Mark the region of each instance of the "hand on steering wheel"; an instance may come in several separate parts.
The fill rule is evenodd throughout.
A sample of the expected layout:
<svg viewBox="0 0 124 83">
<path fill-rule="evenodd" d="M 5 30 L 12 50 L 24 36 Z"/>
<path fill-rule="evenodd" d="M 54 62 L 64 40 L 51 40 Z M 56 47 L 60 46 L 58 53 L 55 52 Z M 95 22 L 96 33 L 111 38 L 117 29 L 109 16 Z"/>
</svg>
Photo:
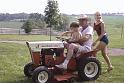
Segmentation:
<svg viewBox="0 0 124 83">
<path fill-rule="evenodd" d="M 69 40 L 69 38 L 65 38 L 60 36 L 57 36 L 56 38 L 61 40 L 64 41 L 68 42 Z"/>
</svg>

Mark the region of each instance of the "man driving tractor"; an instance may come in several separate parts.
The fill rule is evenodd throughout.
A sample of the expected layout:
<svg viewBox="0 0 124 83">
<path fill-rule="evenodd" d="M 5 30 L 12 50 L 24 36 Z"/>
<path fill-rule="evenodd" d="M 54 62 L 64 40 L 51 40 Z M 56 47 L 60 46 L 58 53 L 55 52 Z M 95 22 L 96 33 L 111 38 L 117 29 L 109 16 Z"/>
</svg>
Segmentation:
<svg viewBox="0 0 124 83">
<path fill-rule="evenodd" d="M 70 43 L 68 49 L 67 55 L 65 60 L 62 64 L 58 65 L 55 65 L 59 68 L 67 69 L 67 64 L 68 66 L 69 61 L 73 55 L 74 51 L 77 50 L 76 57 L 77 57 L 81 54 L 79 53 L 84 53 L 92 51 L 91 50 L 92 45 L 93 41 L 93 29 L 90 25 L 89 27 L 88 20 L 88 16 L 84 15 L 82 16 L 78 19 L 79 21 L 79 25 L 80 25 L 79 29 L 79 33 L 81 33 L 81 35 L 80 39 L 74 40 L 69 40 L 68 43 Z M 75 44 L 75 43 L 79 43 L 80 44 Z"/>
</svg>

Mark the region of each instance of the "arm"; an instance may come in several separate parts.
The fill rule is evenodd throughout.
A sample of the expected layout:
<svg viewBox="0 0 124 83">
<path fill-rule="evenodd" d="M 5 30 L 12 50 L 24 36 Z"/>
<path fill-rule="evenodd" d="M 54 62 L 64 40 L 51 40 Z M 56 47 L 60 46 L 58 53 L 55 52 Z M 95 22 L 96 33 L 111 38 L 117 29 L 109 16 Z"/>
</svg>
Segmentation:
<svg viewBox="0 0 124 83">
<path fill-rule="evenodd" d="M 76 40 L 69 41 L 69 43 L 77 43 L 82 44 L 84 42 L 89 40 L 91 36 L 90 34 L 86 34 L 86 35 L 81 37 L 80 39 Z"/>
<path fill-rule="evenodd" d="M 68 31 L 64 32 L 60 35 L 63 36 L 68 36 L 66 35 L 73 33 L 71 31 Z"/>
<path fill-rule="evenodd" d="M 81 37 L 78 41 L 78 43 L 82 44 L 83 42 L 88 41 L 91 37 L 91 35 L 90 34 L 86 34 L 86 35 Z"/>
<path fill-rule="evenodd" d="M 84 42 L 89 40 L 91 36 L 90 34 L 86 34 L 86 35 L 81 37 L 79 40 L 80 41 Z"/>
<path fill-rule="evenodd" d="M 86 35 L 81 36 L 81 38 L 76 41 L 70 42 L 73 43 L 78 43 L 82 44 L 84 42 L 89 40 L 93 34 L 93 28 L 92 27 L 88 27 L 84 33 Z"/>
</svg>

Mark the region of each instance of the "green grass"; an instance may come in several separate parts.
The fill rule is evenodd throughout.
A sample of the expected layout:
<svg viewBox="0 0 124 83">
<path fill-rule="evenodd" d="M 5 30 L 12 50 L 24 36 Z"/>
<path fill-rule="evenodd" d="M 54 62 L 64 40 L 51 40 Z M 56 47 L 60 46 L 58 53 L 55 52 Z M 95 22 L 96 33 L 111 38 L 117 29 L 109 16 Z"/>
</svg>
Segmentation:
<svg viewBox="0 0 124 83">
<path fill-rule="evenodd" d="M 8 40 L 21 41 L 41 41 L 50 40 L 50 36 L 42 35 L 0 35 L 0 40 Z M 55 40 L 55 37 L 52 37 L 52 40 Z"/>
<path fill-rule="evenodd" d="M 114 69 L 114 70 L 109 73 L 105 73 L 104 75 L 105 70 L 106 72 L 107 67 L 105 62 L 103 58 L 103 56 L 102 58 L 100 54 L 98 57 L 101 62 L 103 63 L 102 66 L 102 72 L 103 74 L 94 82 L 97 83 L 124 83 L 124 73 L 123 68 L 124 70 L 124 64 L 123 63 L 124 61 L 123 60 L 124 56 L 112 56 L 110 57 L 111 61 L 112 65 L 113 63 Z"/>
<path fill-rule="evenodd" d="M 0 24 L 0 29 L 1 27 L 4 28 L 15 28 L 19 29 L 21 26 L 22 28 L 22 26 L 24 22 L 18 22 L 6 21 L 1 21 Z"/>
<path fill-rule="evenodd" d="M 0 83 L 23 83 L 21 82 L 26 83 L 28 82 L 25 82 L 26 78 L 24 76 L 22 70 L 23 72 L 23 66 L 28 62 L 30 62 L 30 58 L 28 50 L 26 46 L 22 45 L 7 43 L 0 43 Z"/>
<path fill-rule="evenodd" d="M 25 64 L 31 61 L 29 52 L 28 51 L 27 46 L 18 44 L 8 43 L 0 43 L 0 83 L 31 83 L 31 79 L 27 79 L 24 75 L 23 72 L 23 68 Z M 101 75 L 100 76 L 97 80 L 92 82 L 92 81 L 87 83 L 124 83 L 124 63 L 123 65 L 124 61 L 124 56 L 111 56 L 110 58 L 112 62 L 112 63 L 114 66 L 114 70 L 109 73 L 108 73 Z M 107 68 L 105 63 L 103 63 L 102 66 L 102 74 L 106 69 Z M 101 56 L 100 54 L 98 57 L 101 62 L 104 62 L 104 60 Z"/>
</svg>

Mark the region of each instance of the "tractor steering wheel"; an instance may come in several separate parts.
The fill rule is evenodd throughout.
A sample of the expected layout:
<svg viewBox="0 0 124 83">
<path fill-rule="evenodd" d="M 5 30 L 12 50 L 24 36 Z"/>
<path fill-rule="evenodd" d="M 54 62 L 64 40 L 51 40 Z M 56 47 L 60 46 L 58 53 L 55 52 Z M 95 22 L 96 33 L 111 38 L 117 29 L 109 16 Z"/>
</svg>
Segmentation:
<svg viewBox="0 0 124 83">
<path fill-rule="evenodd" d="M 64 41 L 68 42 L 70 38 L 58 36 L 56 38 L 62 41 Z"/>
</svg>

